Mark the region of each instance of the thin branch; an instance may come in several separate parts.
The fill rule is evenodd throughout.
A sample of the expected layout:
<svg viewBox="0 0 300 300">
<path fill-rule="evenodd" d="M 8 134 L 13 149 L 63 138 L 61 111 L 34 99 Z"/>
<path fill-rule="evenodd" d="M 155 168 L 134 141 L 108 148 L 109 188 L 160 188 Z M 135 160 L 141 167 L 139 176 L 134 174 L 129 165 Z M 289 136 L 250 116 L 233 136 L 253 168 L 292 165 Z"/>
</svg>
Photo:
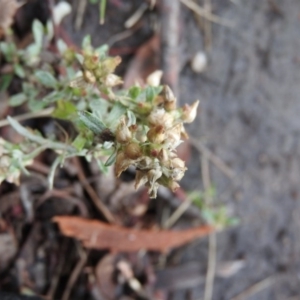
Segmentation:
<svg viewBox="0 0 300 300">
<path fill-rule="evenodd" d="M 111 212 L 108 209 L 103 203 L 88 181 L 87 181 L 78 157 L 74 157 L 74 164 L 76 165 L 78 172 L 78 176 L 79 180 L 89 195 L 93 203 L 104 216 L 108 222 L 113 223 L 115 223 L 115 219 Z"/>
<path fill-rule="evenodd" d="M 277 277 L 276 275 L 272 275 L 248 288 L 244 291 L 231 299 L 232 300 L 245 300 L 257 293 L 269 287 L 275 283 L 277 279 Z"/>
<path fill-rule="evenodd" d="M 206 19 L 204 23 L 204 34 L 205 48 L 208 53 L 211 49 L 212 43 L 212 30 L 211 21 L 210 21 Z M 212 9 L 211 0 L 205 0 L 205 8 L 208 14 L 211 14 Z"/>
<path fill-rule="evenodd" d="M 178 82 L 179 80 L 179 37 L 181 29 L 180 26 L 180 0 L 161 0 L 160 3 L 160 13 L 161 25 L 160 29 L 161 33 L 160 37 L 161 43 L 161 66 L 163 73 L 162 82 L 170 86 L 174 93 L 177 98 L 180 92 L 178 88 L 179 86 Z"/>
<path fill-rule="evenodd" d="M 80 258 L 72 272 L 71 276 L 70 276 L 66 287 L 62 297 L 62 300 L 68 300 L 70 297 L 71 292 L 82 270 L 86 263 L 88 256 L 88 252 L 81 248 L 78 243 L 79 252 Z"/>
<path fill-rule="evenodd" d="M 210 21 L 215 23 L 226 27 L 233 28 L 234 26 L 232 22 L 223 19 L 211 13 L 208 13 L 206 9 L 203 8 L 191 0 L 179 0 L 190 9 L 199 15 Z"/>
<path fill-rule="evenodd" d="M 50 117 L 54 109 L 52 106 L 51 108 L 47 108 L 36 112 L 31 112 L 16 116 L 13 116 L 14 119 L 20 122 L 21 121 L 22 121 L 35 118 L 46 117 Z M 5 126 L 9 126 L 10 124 L 10 122 L 6 119 L 2 120 L 0 120 L 0 128 Z"/>
<path fill-rule="evenodd" d="M 79 0 L 78 3 L 76 14 L 75 23 L 75 28 L 77 31 L 81 29 L 83 22 L 84 15 L 86 10 L 87 2 L 87 0 Z"/>
<path fill-rule="evenodd" d="M 185 212 L 190 206 L 192 204 L 192 200 L 187 198 L 184 202 L 181 203 L 181 204 L 173 213 L 164 223 L 162 227 L 166 229 L 169 228 L 171 228 Z"/>
<path fill-rule="evenodd" d="M 208 256 L 208 265 L 207 269 L 205 287 L 204 300 L 211 300 L 213 295 L 213 291 L 214 281 L 216 269 L 216 261 L 217 243 L 216 234 L 217 233 L 213 232 L 209 235 L 209 244 L 208 249 L 209 247 Z M 209 165 L 209 161 L 207 153 L 202 153 L 201 158 L 201 165 L 202 177 L 204 189 L 206 191 L 211 187 L 211 183 Z M 206 203 L 211 203 L 211 199 L 209 199 L 207 193 L 204 193 L 205 199 L 204 199 Z"/>
<path fill-rule="evenodd" d="M 204 155 L 207 155 L 207 158 L 219 169 L 228 177 L 231 179 L 235 176 L 235 175 L 232 169 L 229 168 L 219 157 L 214 154 L 206 147 L 199 141 L 194 138 L 190 137 L 189 140 L 192 145 L 201 153 Z"/>
</svg>

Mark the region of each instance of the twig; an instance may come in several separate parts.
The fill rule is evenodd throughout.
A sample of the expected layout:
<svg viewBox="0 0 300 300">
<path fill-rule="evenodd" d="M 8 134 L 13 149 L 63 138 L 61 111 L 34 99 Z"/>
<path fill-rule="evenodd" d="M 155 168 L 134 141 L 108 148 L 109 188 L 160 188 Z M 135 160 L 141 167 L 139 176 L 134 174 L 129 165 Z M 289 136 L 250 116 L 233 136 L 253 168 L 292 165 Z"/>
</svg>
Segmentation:
<svg viewBox="0 0 300 300">
<path fill-rule="evenodd" d="M 205 154 L 209 160 L 229 178 L 232 179 L 235 175 L 232 169 L 229 168 L 219 157 L 214 154 L 206 147 L 199 141 L 194 138 L 190 137 L 189 141 L 196 149 L 204 155 Z"/>
<path fill-rule="evenodd" d="M 83 22 L 84 15 L 86 8 L 87 4 L 87 0 L 79 0 L 78 3 L 76 15 L 75 24 L 75 28 L 76 30 L 80 30 L 82 26 Z"/>
<path fill-rule="evenodd" d="M 277 278 L 276 274 L 271 276 L 259 282 L 248 288 L 244 291 L 231 299 L 232 300 L 245 300 L 250 297 L 259 292 L 269 287 L 275 283 Z"/>
<path fill-rule="evenodd" d="M 72 272 L 71 276 L 70 276 L 66 287 L 63 294 L 62 299 L 63 300 L 68 300 L 70 296 L 72 289 L 78 278 L 83 268 L 86 263 L 88 255 L 88 254 L 89 253 L 80 247 L 78 242 L 78 246 L 80 258 Z"/>
<path fill-rule="evenodd" d="M 217 233 L 213 232 L 209 235 L 209 244 L 208 249 L 209 247 L 208 256 L 208 264 L 206 276 L 205 287 L 204 300 L 212 300 L 214 281 L 216 269 L 216 257 L 217 245 L 216 234 Z M 209 166 L 209 162 L 207 153 L 202 153 L 201 158 L 201 165 L 202 177 L 204 189 L 206 191 L 210 188 L 211 184 Z M 205 197 L 206 197 L 205 202 L 210 204 L 211 200 L 211 199 L 206 198 L 208 197 L 207 193 L 204 193 Z"/>
<path fill-rule="evenodd" d="M 134 29 L 128 29 L 126 30 L 111 36 L 106 42 L 105 44 L 109 45 L 110 47 L 117 42 L 118 42 L 127 38 L 133 35 L 136 30 Z"/>
<path fill-rule="evenodd" d="M 162 80 L 165 84 L 169 85 L 174 92 L 175 96 L 179 96 L 178 84 L 179 72 L 179 43 L 180 21 L 180 0 L 160 0 L 161 28 L 161 67 L 163 72 L 163 76 Z"/>
<path fill-rule="evenodd" d="M 181 203 L 181 204 L 173 213 L 164 223 L 162 227 L 166 229 L 169 228 L 171 228 L 177 221 L 185 212 L 190 206 L 192 202 L 192 200 L 187 198 L 184 202 Z"/>
<path fill-rule="evenodd" d="M 28 119 L 44 117 L 49 117 L 54 110 L 54 108 L 50 107 L 52 108 L 46 108 L 46 109 L 35 112 L 31 112 L 16 116 L 13 116 L 14 119 L 18 121 L 23 121 Z M 0 120 L 0 127 L 2 127 L 10 125 L 9 121 L 6 119 L 2 120 Z"/>
<path fill-rule="evenodd" d="M 143 15 L 149 7 L 149 5 L 147 3 L 143 2 L 140 6 L 133 14 L 133 15 L 128 18 L 124 24 L 125 28 L 127 28 L 127 29 L 132 27 L 141 19 Z"/>
<path fill-rule="evenodd" d="M 211 49 L 212 43 L 212 34 L 211 21 L 207 20 L 205 20 L 204 25 L 204 36 L 205 48 L 208 53 Z M 205 0 L 205 6 L 204 6 L 208 14 L 211 14 L 212 8 L 211 4 L 211 0 Z"/>
<path fill-rule="evenodd" d="M 233 28 L 234 26 L 232 22 L 223 19 L 211 13 L 208 13 L 206 9 L 203 8 L 191 0 L 179 0 L 190 9 L 199 15 L 205 18 L 210 21 L 215 23 L 226 27 Z"/>
<path fill-rule="evenodd" d="M 104 216 L 108 222 L 113 223 L 115 223 L 115 219 L 113 215 L 112 214 L 102 202 L 92 187 L 86 179 L 81 165 L 79 159 L 77 157 L 73 158 L 73 159 L 78 171 L 78 176 L 79 180 L 89 195 L 93 203 Z"/>
</svg>

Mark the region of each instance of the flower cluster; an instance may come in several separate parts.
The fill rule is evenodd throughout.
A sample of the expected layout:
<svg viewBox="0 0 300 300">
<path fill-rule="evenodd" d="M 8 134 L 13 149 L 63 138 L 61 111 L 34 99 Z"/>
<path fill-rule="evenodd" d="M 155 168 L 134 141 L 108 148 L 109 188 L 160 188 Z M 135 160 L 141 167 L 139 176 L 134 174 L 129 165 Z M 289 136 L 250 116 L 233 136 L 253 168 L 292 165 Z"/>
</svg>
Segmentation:
<svg viewBox="0 0 300 300">
<path fill-rule="evenodd" d="M 182 141 L 182 139 L 187 138 L 187 134 L 182 123 L 191 123 L 195 118 L 199 101 L 194 102 L 191 106 L 187 105 L 181 108 L 177 108 L 175 96 L 168 86 L 164 86 L 162 92 L 154 98 L 152 102 L 137 102 L 136 115 L 141 118 L 141 122 L 134 125 L 128 126 L 128 121 L 124 116 L 120 122 L 115 133 L 116 137 L 117 154 L 115 168 L 116 176 L 118 176 L 131 165 L 136 166 L 136 171 L 135 184 L 136 188 L 144 184 L 149 187 L 149 193 L 151 198 L 155 198 L 160 184 L 168 187 L 174 192 L 179 186 L 178 182 L 182 178 L 186 169 L 185 162 L 178 157 L 176 153 L 176 148 Z M 145 114 L 145 106 L 147 105 L 148 110 Z"/>
<path fill-rule="evenodd" d="M 122 84 L 122 79 L 113 73 L 116 67 L 121 63 L 121 59 L 119 56 L 113 57 L 102 57 L 97 52 L 89 50 L 85 50 L 83 57 L 83 66 L 84 70 L 83 74 L 83 78 L 86 83 L 92 84 L 96 84 L 100 90 L 110 88 L 120 84 Z"/>
<path fill-rule="evenodd" d="M 23 151 L 18 145 L 14 145 L 5 140 L 0 137 L 0 184 L 4 179 L 11 183 L 19 184 L 19 179 L 21 172 L 21 170 L 25 170 L 26 166 L 31 164 L 32 160 L 30 156 L 26 155 Z M 30 151 L 27 149 L 28 153 Z"/>
</svg>

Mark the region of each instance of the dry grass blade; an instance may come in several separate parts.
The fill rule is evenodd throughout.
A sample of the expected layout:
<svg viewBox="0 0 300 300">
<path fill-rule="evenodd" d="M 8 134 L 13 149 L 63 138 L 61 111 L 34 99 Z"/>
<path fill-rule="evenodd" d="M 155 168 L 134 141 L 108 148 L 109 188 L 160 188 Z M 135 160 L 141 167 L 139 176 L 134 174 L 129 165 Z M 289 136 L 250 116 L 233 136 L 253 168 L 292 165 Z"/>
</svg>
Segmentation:
<svg viewBox="0 0 300 300">
<path fill-rule="evenodd" d="M 199 15 L 207 20 L 226 27 L 233 28 L 234 26 L 232 22 L 223 19 L 215 15 L 210 13 L 205 9 L 200 6 L 193 1 L 191 0 L 179 0 L 190 9 Z"/>
<path fill-rule="evenodd" d="M 255 294 L 269 287 L 275 283 L 278 277 L 273 275 L 259 282 L 248 288 L 244 291 L 238 295 L 230 299 L 233 300 L 245 300 L 249 298 Z"/>
<path fill-rule="evenodd" d="M 189 141 L 201 154 L 206 155 L 209 160 L 229 178 L 232 179 L 235 175 L 232 169 L 229 168 L 222 160 L 222 159 L 214 154 L 206 147 L 199 141 L 198 141 L 194 138 L 190 137 Z"/>
<path fill-rule="evenodd" d="M 166 252 L 170 249 L 176 247 L 181 246 L 193 240 L 207 235 L 215 229 L 209 226 L 203 226 L 181 231 L 167 231 L 139 230 L 120 227 L 121 226 L 107 224 L 99 221 L 86 219 L 78 217 L 62 216 L 54 217 L 54 222 L 57 222 L 63 234 L 69 237 L 76 238 L 83 242 L 84 246 L 88 248 L 101 249 L 108 249 L 117 252 L 134 252 L 143 249 L 153 251 Z"/>
</svg>

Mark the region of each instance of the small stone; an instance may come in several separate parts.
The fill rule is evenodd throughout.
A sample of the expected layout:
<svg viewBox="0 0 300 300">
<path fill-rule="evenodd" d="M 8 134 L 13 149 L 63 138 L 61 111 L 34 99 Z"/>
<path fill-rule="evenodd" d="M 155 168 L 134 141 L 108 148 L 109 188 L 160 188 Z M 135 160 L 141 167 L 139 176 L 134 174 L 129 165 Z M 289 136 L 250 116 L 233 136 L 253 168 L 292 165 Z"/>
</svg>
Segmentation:
<svg viewBox="0 0 300 300">
<path fill-rule="evenodd" d="M 192 70 L 196 73 L 200 73 L 204 72 L 207 67 L 208 62 L 207 57 L 207 56 L 204 52 L 200 51 L 194 55 L 194 56 L 191 61 L 191 66 Z"/>
</svg>

